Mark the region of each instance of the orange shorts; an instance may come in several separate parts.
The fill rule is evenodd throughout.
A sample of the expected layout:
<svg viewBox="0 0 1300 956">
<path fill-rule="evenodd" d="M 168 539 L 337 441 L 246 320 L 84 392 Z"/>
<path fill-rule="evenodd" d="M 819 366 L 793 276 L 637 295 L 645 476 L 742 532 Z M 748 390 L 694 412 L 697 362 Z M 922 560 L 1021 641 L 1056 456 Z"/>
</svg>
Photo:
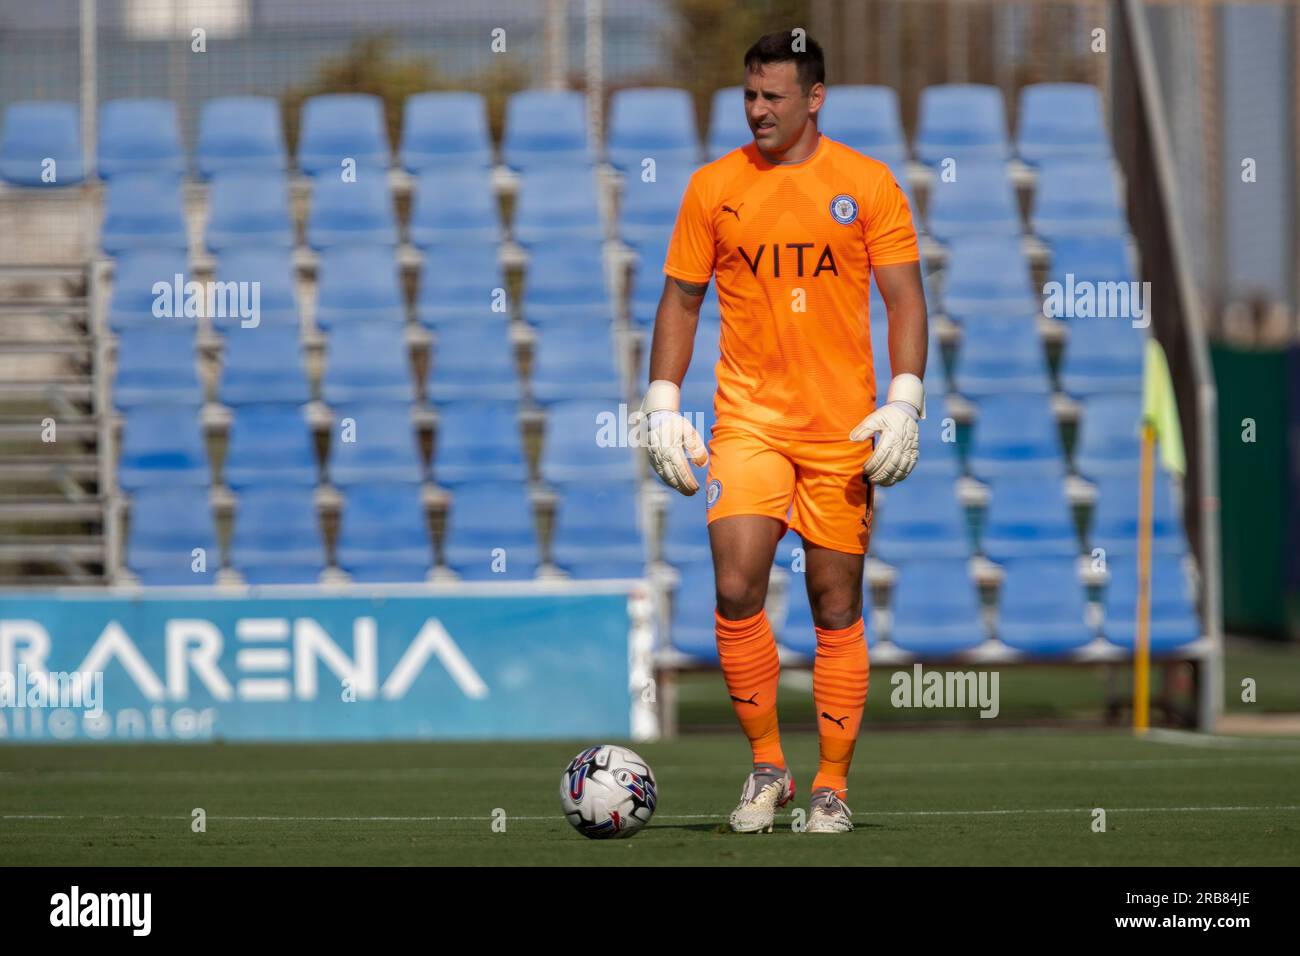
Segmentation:
<svg viewBox="0 0 1300 956">
<path fill-rule="evenodd" d="M 771 438 L 745 426 L 717 422 L 712 431 L 706 491 L 707 522 L 733 515 L 760 515 L 774 517 L 812 543 L 846 553 L 864 554 L 868 545 L 872 520 L 873 488 L 862 471 L 874 448 L 871 442 Z"/>
</svg>

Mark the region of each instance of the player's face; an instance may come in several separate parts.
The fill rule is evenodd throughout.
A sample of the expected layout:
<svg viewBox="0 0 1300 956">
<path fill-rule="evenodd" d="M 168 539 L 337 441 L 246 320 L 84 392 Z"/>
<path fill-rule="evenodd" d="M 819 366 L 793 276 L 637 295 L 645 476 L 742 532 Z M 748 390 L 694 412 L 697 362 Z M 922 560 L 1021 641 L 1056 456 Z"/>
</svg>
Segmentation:
<svg viewBox="0 0 1300 956">
<path fill-rule="evenodd" d="M 764 65 L 760 69 L 747 70 L 744 88 L 746 117 L 757 146 L 767 153 L 782 153 L 796 142 L 804 131 L 810 116 L 815 114 L 821 103 L 821 84 L 815 84 L 806 94 L 799 82 L 796 65 L 792 62 L 778 62 Z"/>
</svg>

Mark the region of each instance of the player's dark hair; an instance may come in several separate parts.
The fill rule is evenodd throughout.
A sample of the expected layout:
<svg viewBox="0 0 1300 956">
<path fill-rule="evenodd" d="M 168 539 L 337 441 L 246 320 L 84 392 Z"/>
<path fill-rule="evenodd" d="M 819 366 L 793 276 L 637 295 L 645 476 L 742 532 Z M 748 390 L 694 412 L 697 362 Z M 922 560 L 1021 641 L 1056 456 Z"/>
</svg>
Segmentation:
<svg viewBox="0 0 1300 956">
<path fill-rule="evenodd" d="M 804 34 L 801 39 L 802 50 L 798 51 L 794 49 L 793 31 L 776 31 L 764 35 L 748 49 L 744 57 L 744 66 L 748 71 L 771 63 L 795 62 L 799 83 L 806 95 L 815 83 L 825 83 L 825 63 L 822 49 L 816 41 Z"/>
</svg>

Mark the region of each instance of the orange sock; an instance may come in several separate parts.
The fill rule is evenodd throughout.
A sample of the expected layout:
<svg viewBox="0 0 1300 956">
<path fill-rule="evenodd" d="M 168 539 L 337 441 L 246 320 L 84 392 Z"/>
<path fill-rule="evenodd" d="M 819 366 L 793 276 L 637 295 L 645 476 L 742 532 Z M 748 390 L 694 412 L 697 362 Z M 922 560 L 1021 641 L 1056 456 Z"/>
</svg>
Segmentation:
<svg viewBox="0 0 1300 956">
<path fill-rule="evenodd" d="M 867 696 L 869 677 L 869 664 L 863 619 L 845 628 L 832 630 L 816 627 L 817 650 L 814 664 L 813 685 L 814 702 L 817 710 L 820 742 L 820 763 L 811 788 L 831 787 L 842 798 L 847 788 L 847 777 Z"/>
<path fill-rule="evenodd" d="M 717 645 L 721 666 L 735 712 L 745 733 L 750 740 L 754 763 L 768 763 L 784 769 L 785 762 L 780 743 L 776 702 L 779 673 L 779 659 L 774 636 L 763 609 L 751 617 L 738 620 L 726 620 L 714 609 Z"/>
</svg>

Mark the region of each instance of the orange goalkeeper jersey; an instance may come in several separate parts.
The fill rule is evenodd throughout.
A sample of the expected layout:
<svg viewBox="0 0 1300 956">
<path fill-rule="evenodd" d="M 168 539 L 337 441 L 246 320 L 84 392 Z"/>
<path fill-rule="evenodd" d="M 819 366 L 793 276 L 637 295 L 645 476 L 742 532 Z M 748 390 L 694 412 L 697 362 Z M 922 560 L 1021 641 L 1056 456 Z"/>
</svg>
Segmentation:
<svg viewBox="0 0 1300 956">
<path fill-rule="evenodd" d="M 750 143 L 695 171 L 687 186 L 669 246 L 664 271 L 687 282 L 706 283 L 715 273 L 722 323 L 715 409 L 718 420 L 747 422 L 778 438 L 843 439 L 875 406 L 875 387 L 868 311 L 871 267 L 915 261 L 920 258 L 909 205 L 887 166 L 823 135 L 813 155 L 799 164 L 772 165 Z"/>
</svg>

